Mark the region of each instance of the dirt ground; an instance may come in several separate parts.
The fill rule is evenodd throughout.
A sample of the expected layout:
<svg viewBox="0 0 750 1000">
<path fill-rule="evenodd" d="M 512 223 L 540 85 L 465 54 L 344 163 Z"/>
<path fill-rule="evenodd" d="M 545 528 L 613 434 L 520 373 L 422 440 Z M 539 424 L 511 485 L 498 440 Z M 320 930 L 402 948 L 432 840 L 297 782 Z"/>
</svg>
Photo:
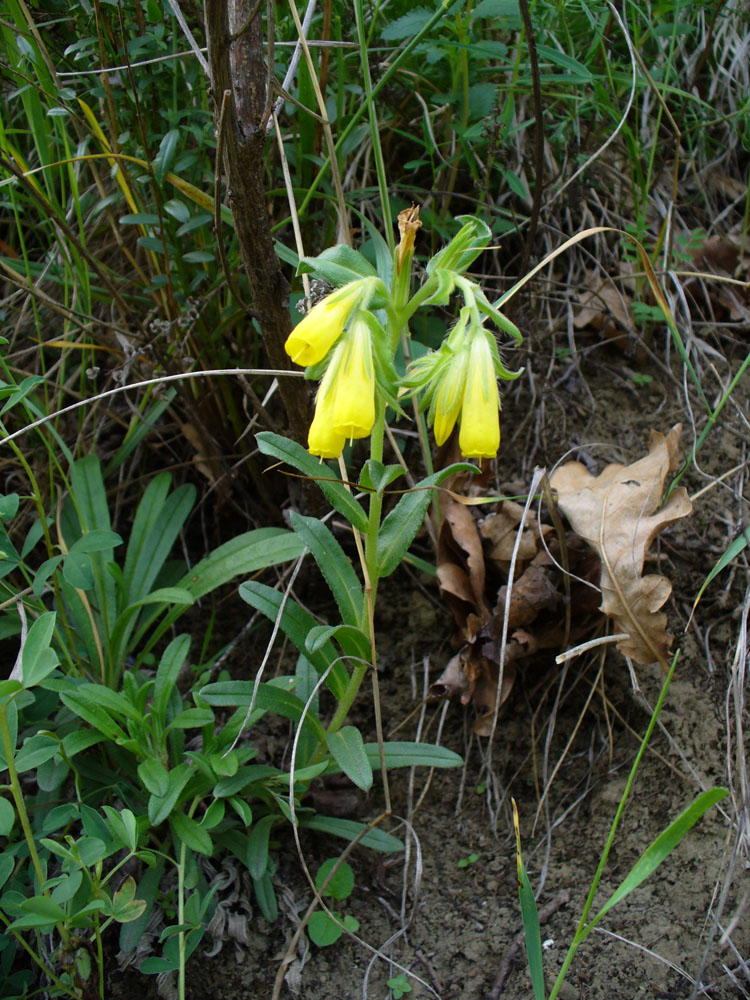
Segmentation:
<svg viewBox="0 0 750 1000">
<path fill-rule="evenodd" d="M 500 717 L 499 732 L 488 767 L 487 741 L 470 735 L 476 713 L 457 704 L 428 703 L 422 739 L 439 741 L 464 756 L 465 768 L 426 774 L 391 773 L 395 816 L 385 824 L 396 831 L 399 817 L 409 816 L 413 831 L 407 859 L 358 849 L 353 857 L 357 888 L 339 908 L 360 921 L 359 940 L 344 938 L 327 950 L 304 944 L 279 995 L 324 1000 L 391 997 L 386 982 L 403 968 L 412 974 L 410 999 L 471 1000 L 533 996 L 522 947 L 510 951 L 521 928 L 510 798 L 518 803 L 526 865 L 546 918 L 542 925 L 548 990 L 570 942 L 633 759 L 665 675 L 658 665 L 639 667 L 632 676 L 623 657 L 609 648 L 598 688 L 591 692 L 601 659 L 582 657 L 569 663 L 564 675 L 548 654 L 521 673 Z M 651 841 L 703 789 L 733 781 L 740 809 L 728 798 L 708 812 L 655 874 L 613 910 L 578 951 L 560 996 L 568 1000 L 705 997 L 717 1000 L 750 996 L 750 922 L 747 839 L 737 773 L 745 748 L 735 746 L 743 713 L 728 695 L 733 665 L 743 675 L 742 653 L 735 664 L 747 583 L 742 564 L 717 578 L 699 606 L 693 627 L 684 633 L 690 606 L 703 580 L 748 515 L 739 484 L 730 477 L 696 499 L 695 516 L 667 531 L 652 550 L 675 589 L 667 610 L 681 658 L 656 731 L 643 761 L 597 896 L 601 905 Z M 683 455 L 694 439 L 679 366 L 670 373 L 646 358 L 639 366 L 653 381 L 639 385 L 622 371 L 634 362 L 592 336 L 576 363 L 548 352 L 536 364 L 538 379 L 505 393 L 498 484 L 522 491 L 534 464 L 553 465 L 574 445 L 594 466 L 643 455 L 651 428 L 665 432 L 678 420 L 684 423 Z M 384 725 L 398 739 L 414 739 L 426 670 L 432 682 L 450 657 L 451 617 L 430 579 L 403 571 L 380 594 L 378 609 Z M 244 906 L 244 942 L 225 940 L 216 957 L 204 957 L 212 942 L 206 938 L 188 966 L 188 997 L 236 1000 L 271 997 L 279 963 L 311 894 L 290 838 L 281 844 L 275 880 L 282 912 L 274 926 Z M 702 473 L 690 472 L 687 487 L 692 495 L 746 460 L 748 401 L 745 394 L 715 431 L 701 457 Z M 311 833 L 303 840 L 304 860 L 311 870 L 341 847 Z M 113 972 L 109 988 L 113 997 L 145 995 L 143 978 Z M 382 788 L 356 803 L 357 818 L 372 818 L 382 806 Z M 372 734 L 372 712 L 363 693 L 353 721 Z M 545 775 L 554 774 L 543 808 L 538 809 Z"/>
</svg>

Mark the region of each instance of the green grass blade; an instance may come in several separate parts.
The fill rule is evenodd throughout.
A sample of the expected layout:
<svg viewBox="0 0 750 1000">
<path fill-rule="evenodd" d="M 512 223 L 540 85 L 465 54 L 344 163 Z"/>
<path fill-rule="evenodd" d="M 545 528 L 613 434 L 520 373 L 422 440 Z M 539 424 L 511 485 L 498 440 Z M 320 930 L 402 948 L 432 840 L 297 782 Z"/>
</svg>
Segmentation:
<svg viewBox="0 0 750 1000">
<path fill-rule="evenodd" d="M 744 532 L 733 541 L 708 574 L 697 595 L 691 610 L 691 619 L 703 594 L 714 578 L 736 558 L 750 542 L 750 526 Z"/>
<path fill-rule="evenodd" d="M 519 897 L 527 957 L 535 1000 L 545 1000 L 545 991 L 543 971 L 541 938 L 538 912 L 534 895 L 522 857 L 519 823 L 516 803 L 512 799 L 516 844 Z"/>
<path fill-rule="evenodd" d="M 123 572 L 123 606 L 133 604 L 149 593 L 195 502 L 196 490 L 192 484 L 185 484 L 169 495 L 170 473 L 163 473 L 147 487 L 138 506 L 128 546 Z"/>
<path fill-rule="evenodd" d="M 728 788 L 716 787 L 699 795 L 652 843 L 647 849 L 586 929 L 587 934 L 610 909 L 627 896 L 647 878 L 677 846 L 684 837 L 709 808 L 728 795 Z"/>
</svg>

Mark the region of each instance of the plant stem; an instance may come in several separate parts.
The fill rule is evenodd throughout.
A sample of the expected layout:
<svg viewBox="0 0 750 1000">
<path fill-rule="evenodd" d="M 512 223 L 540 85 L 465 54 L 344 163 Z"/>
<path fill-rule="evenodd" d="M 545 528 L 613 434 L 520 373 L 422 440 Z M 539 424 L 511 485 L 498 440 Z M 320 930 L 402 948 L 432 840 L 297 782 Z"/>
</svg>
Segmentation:
<svg viewBox="0 0 750 1000">
<path fill-rule="evenodd" d="M 0 736 L 6 761 L 6 765 L 9 775 L 9 785 L 14 801 L 17 813 L 29 851 L 30 856 L 39 884 L 39 890 L 45 897 L 50 898 L 48 890 L 43 889 L 46 878 L 37 850 L 14 761 L 15 748 L 11 739 L 5 704 L 0 703 Z M 69 936 L 68 931 L 64 924 L 58 922 L 56 926 L 65 948 L 69 947 Z"/>
<path fill-rule="evenodd" d="M 363 611 L 362 629 L 367 632 L 370 642 L 371 664 L 360 664 L 355 667 L 346 690 L 339 701 L 337 708 L 327 730 L 329 734 L 335 733 L 343 724 L 354 701 L 364 678 L 370 666 L 376 670 L 376 648 L 373 622 L 378 580 L 377 567 L 377 547 L 382 509 L 382 496 L 374 492 L 370 496 L 370 502 L 367 533 L 365 539 L 365 559 L 362 568 L 365 579 L 366 606 Z M 378 400 L 376 420 L 371 433 L 371 459 L 382 462 L 385 419 L 385 405 L 382 400 Z"/>
<path fill-rule="evenodd" d="M 180 859 L 178 868 L 178 923 L 181 927 L 184 923 L 184 891 L 185 843 L 180 842 Z M 186 962 L 185 955 L 185 932 L 181 929 L 178 936 L 178 954 L 179 958 L 178 981 L 178 990 L 179 1000 L 185 1000 L 185 966 Z"/>
<path fill-rule="evenodd" d="M 0 911 L 0 919 L 4 924 L 8 933 L 13 935 L 17 943 L 26 950 L 32 960 L 42 971 L 60 990 L 62 995 L 70 995 L 70 987 L 65 985 L 35 952 L 22 935 L 10 929 L 10 922 L 2 911 Z"/>
</svg>

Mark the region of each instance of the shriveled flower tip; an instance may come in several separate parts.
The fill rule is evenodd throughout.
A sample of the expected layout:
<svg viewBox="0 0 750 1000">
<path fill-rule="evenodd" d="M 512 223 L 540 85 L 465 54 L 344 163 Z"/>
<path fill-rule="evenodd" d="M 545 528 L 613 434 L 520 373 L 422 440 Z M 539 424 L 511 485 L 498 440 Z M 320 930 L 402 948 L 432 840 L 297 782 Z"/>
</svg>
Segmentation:
<svg viewBox="0 0 750 1000">
<path fill-rule="evenodd" d="M 499 398 L 492 354 L 486 335 L 482 333 L 474 337 L 471 346 L 467 373 L 462 402 L 459 444 L 462 454 L 468 458 L 495 458 L 500 444 Z"/>
<path fill-rule="evenodd" d="M 348 318 L 362 295 L 362 281 L 355 281 L 330 295 L 314 306 L 294 329 L 285 342 L 285 350 L 295 363 L 305 367 L 316 364 L 324 358 L 341 334 Z"/>
</svg>

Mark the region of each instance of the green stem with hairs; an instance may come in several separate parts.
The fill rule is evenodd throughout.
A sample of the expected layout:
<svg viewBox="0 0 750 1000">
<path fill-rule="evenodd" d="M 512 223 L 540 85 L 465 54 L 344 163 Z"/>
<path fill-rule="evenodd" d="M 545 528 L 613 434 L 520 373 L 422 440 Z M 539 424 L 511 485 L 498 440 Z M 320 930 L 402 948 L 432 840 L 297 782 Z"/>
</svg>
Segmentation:
<svg viewBox="0 0 750 1000">
<path fill-rule="evenodd" d="M 332 734 L 339 730 L 344 723 L 368 670 L 376 667 L 376 649 L 373 623 L 378 581 L 377 562 L 377 548 L 382 510 L 382 496 L 374 492 L 370 496 L 370 501 L 367 532 L 365 538 L 365 558 L 364 563 L 366 607 L 362 610 L 367 619 L 362 624 L 370 639 L 371 664 L 358 663 L 355 667 L 346 689 L 340 700 L 333 717 L 327 729 L 327 733 Z M 370 456 L 374 460 L 382 463 L 385 420 L 385 403 L 378 398 L 376 419 L 370 437 Z"/>
<path fill-rule="evenodd" d="M 11 739 L 5 703 L 0 703 L 0 736 L 6 761 L 6 766 L 9 776 L 9 788 L 15 804 L 16 810 L 29 851 L 29 855 L 39 884 L 39 890 L 45 897 L 50 898 L 48 890 L 43 889 L 46 878 L 36 846 L 14 760 L 15 748 Z M 70 939 L 67 928 L 61 923 L 57 923 L 56 927 L 65 948 L 68 948 Z"/>
</svg>

